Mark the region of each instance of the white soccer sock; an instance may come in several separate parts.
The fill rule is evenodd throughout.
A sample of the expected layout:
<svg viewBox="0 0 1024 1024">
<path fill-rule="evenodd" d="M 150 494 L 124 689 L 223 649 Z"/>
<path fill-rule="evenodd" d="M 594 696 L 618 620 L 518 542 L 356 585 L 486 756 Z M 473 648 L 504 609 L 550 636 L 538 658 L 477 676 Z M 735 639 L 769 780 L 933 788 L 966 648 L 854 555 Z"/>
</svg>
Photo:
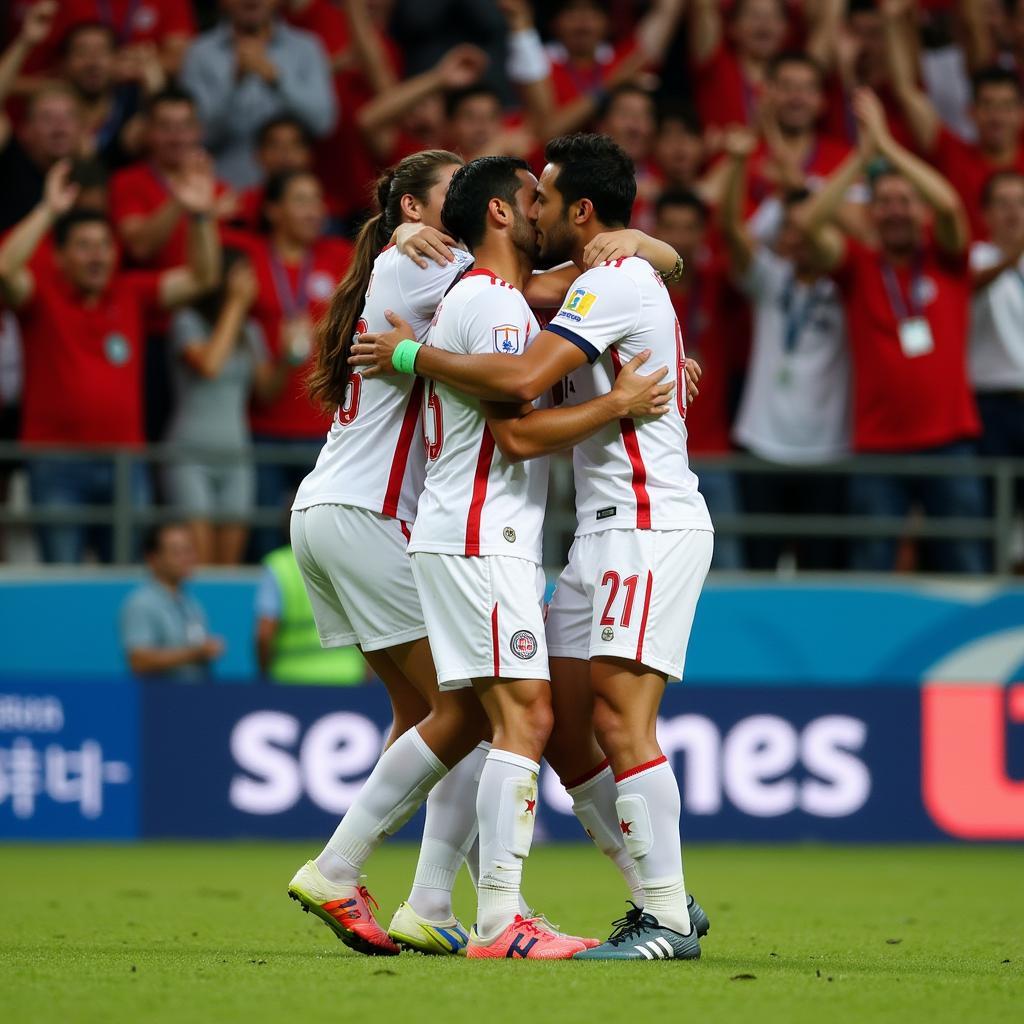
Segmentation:
<svg viewBox="0 0 1024 1024">
<path fill-rule="evenodd" d="M 480 857 L 479 836 L 477 836 L 466 858 L 466 866 L 475 890 L 479 893 L 479 869 Z M 533 916 L 533 910 L 520 891 L 519 902 L 519 914 L 526 919 Z"/>
<path fill-rule="evenodd" d="M 317 867 L 327 880 L 340 884 L 356 884 L 365 861 L 384 838 L 401 828 L 421 805 L 434 786 L 448 771 L 413 727 L 396 740 L 383 754 L 325 848 L 316 861 Z"/>
<path fill-rule="evenodd" d="M 523 863 L 529 853 L 534 829 L 539 764 L 524 756 L 493 748 L 486 757 L 478 788 L 477 809 L 479 824 L 480 866 L 479 870 L 477 932 L 486 941 L 495 937 L 521 913 L 520 892 Z"/>
<path fill-rule="evenodd" d="M 678 786 L 673 772 L 665 757 L 661 757 L 616 776 L 618 796 L 616 807 L 626 848 L 634 859 L 645 894 L 644 908 L 664 926 L 684 934 L 688 934 L 691 928 L 684 885 L 679 827 L 681 806 Z"/>
<path fill-rule="evenodd" d="M 444 921 L 452 916 L 452 890 L 458 870 L 474 845 L 477 833 L 476 793 L 484 760 L 491 745 L 486 742 L 480 744 L 452 769 L 431 791 L 426 802 L 426 817 L 413 886 L 408 901 L 416 913 L 432 921 Z"/>
<path fill-rule="evenodd" d="M 619 870 L 631 892 L 631 898 L 637 906 L 644 907 L 645 896 L 636 864 L 626 847 L 616 805 L 618 792 L 612 771 L 606 760 L 592 772 L 566 790 L 573 800 L 573 811 L 587 833 L 600 851 L 610 858 Z"/>
</svg>

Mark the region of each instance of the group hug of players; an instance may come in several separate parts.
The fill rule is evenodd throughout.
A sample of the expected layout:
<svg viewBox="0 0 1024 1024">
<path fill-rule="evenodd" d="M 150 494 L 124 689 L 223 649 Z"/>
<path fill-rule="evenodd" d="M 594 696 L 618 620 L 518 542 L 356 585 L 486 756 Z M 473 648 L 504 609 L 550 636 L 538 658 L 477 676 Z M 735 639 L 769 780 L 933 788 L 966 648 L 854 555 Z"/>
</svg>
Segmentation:
<svg viewBox="0 0 1024 1024">
<path fill-rule="evenodd" d="M 358 645 L 391 694 L 395 724 L 386 750 L 321 854 L 296 872 L 288 893 L 360 953 L 395 955 L 401 948 L 474 958 L 663 960 L 698 958 L 708 917 L 684 888 L 677 781 L 656 740 L 657 713 L 667 680 L 681 678 L 692 617 L 712 557 L 713 527 L 687 460 L 685 413 L 697 372 L 685 359 L 681 330 L 665 285 L 682 274 L 682 262 L 668 245 L 626 229 L 636 192 L 633 165 L 623 151 L 605 136 L 577 135 L 551 141 L 539 182 L 520 159 L 490 156 L 467 163 L 448 151 L 424 151 L 404 159 L 378 182 L 379 212 L 362 228 L 352 266 L 322 323 L 310 393 L 338 411 L 319 459 L 298 490 L 291 518 L 292 541 L 324 646 Z M 606 942 L 566 934 L 528 906 L 521 893 L 522 869 L 531 847 L 542 755 L 572 797 L 573 811 L 596 846 L 616 864 L 630 891 L 631 905 Z M 426 801 L 426 819 L 413 888 L 385 931 L 360 876 L 372 852 Z M 541 542 L 550 453 L 573 451 L 578 528 L 569 557 L 545 616 Z M 452 912 L 452 883 L 465 862 L 479 894 L 476 921 L 468 932 Z M 534 309 L 552 317 L 542 331 Z"/>
</svg>

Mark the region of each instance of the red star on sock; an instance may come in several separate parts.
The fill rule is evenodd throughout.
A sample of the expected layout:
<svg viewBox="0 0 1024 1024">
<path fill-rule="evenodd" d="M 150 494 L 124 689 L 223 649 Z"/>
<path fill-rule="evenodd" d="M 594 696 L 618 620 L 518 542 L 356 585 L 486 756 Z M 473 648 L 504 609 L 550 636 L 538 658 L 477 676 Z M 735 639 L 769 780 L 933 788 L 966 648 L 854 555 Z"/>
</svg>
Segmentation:
<svg viewBox="0 0 1024 1024">
<path fill-rule="evenodd" d="M 535 808 L 536 800 L 526 800 L 526 813 L 535 814 Z"/>
<path fill-rule="evenodd" d="M 627 822 L 621 819 L 619 823 L 621 831 L 623 835 L 632 835 L 631 827 L 633 823 L 631 821 Z"/>
</svg>

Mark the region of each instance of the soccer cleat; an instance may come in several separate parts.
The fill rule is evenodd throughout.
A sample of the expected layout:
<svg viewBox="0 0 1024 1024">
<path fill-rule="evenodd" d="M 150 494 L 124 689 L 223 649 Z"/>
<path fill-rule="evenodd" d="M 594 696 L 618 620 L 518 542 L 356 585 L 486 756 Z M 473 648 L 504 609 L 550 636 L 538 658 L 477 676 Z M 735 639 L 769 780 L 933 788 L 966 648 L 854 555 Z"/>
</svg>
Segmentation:
<svg viewBox="0 0 1024 1024">
<path fill-rule="evenodd" d="M 340 885 L 326 880 L 313 861 L 309 861 L 295 874 L 288 887 L 288 896 L 299 903 L 305 912 L 311 912 L 323 920 L 346 946 L 366 955 L 396 955 L 401 951 L 375 919 L 370 904 L 379 907 L 364 885 Z"/>
<path fill-rule="evenodd" d="M 695 899 L 692 895 L 688 895 L 687 904 L 688 913 L 692 924 L 699 938 L 705 937 L 710 929 L 710 924 L 708 916 L 700 904 Z"/>
<path fill-rule="evenodd" d="M 701 954 L 699 941 L 695 927 L 686 935 L 661 926 L 655 917 L 632 904 L 625 917 L 614 922 L 614 931 L 606 942 L 595 948 L 581 951 L 573 957 L 578 960 L 698 960 Z"/>
<path fill-rule="evenodd" d="M 403 902 L 393 916 L 387 934 L 401 948 L 430 955 L 465 956 L 468 934 L 457 918 L 453 916 L 446 921 L 434 922 L 419 915 L 408 902 Z"/>
<path fill-rule="evenodd" d="M 600 939 L 577 936 L 566 933 L 547 919 L 545 915 L 530 911 L 530 917 L 537 920 L 539 927 L 555 935 L 578 942 L 585 948 L 593 948 L 601 944 Z"/>
<path fill-rule="evenodd" d="M 516 914 L 515 920 L 490 942 L 485 942 L 480 939 L 475 927 L 471 930 L 466 954 L 468 958 L 515 959 L 522 958 L 551 960 L 572 958 L 574 954 L 586 950 L 581 941 L 554 933 L 541 927 L 537 918 L 525 919 Z"/>
</svg>

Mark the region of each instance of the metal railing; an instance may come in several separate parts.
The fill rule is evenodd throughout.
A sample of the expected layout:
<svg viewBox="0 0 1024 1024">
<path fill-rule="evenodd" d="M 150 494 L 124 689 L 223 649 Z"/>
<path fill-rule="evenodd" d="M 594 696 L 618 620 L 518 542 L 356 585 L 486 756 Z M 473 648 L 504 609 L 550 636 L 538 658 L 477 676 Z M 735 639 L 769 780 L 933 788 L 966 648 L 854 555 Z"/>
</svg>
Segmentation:
<svg viewBox="0 0 1024 1024">
<path fill-rule="evenodd" d="M 1016 493 L 1024 484 L 1024 459 L 927 455 L 861 456 L 810 466 L 782 465 L 743 455 L 692 459 L 697 475 L 704 469 L 744 474 L 846 476 L 867 474 L 906 477 L 976 477 L 991 486 L 992 515 L 984 518 L 939 518 L 748 514 L 715 517 L 716 533 L 726 536 L 791 538 L 904 538 L 946 540 L 979 540 L 992 544 L 994 572 L 1000 576 L 1012 573 Z M 0 527 L 61 525 L 104 526 L 112 528 L 114 562 L 131 563 L 135 536 L 140 527 L 187 518 L 183 509 L 168 505 L 135 506 L 132 501 L 133 466 L 139 462 L 158 468 L 169 463 L 198 461 L 210 463 L 239 461 L 306 468 L 312 466 L 320 449 L 315 443 L 308 448 L 259 444 L 245 450 L 198 449 L 162 444 L 140 448 L 39 446 L 2 442 L 0 446 L 0 470 L 38 460 L 81 461 L 110 461 L 113 465 L 113 492 L 111 504 L 16 508 L 0 505 Z M 571 462 L 566 458 L 553 458 L 551 482 L 545 528 L 545 551 L 549 563 L 563 559 L 575 526 Z M 282 508 L 254 508 L 246 519 L 251 526 L 281 526 Z M 234 521 L 234 515 L 214 515 L 212 521 Z"/>
</svg>

